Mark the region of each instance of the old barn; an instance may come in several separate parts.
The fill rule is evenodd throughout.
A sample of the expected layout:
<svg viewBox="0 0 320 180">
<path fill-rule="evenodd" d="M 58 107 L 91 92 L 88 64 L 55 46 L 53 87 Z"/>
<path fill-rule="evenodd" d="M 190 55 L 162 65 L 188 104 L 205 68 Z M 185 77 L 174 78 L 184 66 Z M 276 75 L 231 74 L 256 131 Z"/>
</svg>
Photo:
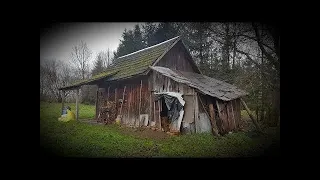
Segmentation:
<svg viewBox="0 0 320 180">
<path fill-rule="evenodd" d="M 211 132 L 215 134 L 224 134 L 238 129 L 240 120 L 240 98 L 248 93 L 232 85 L 201 74 L 200 70 L 195 63 L 180 37 L 176 37 L 169 40 L 141 50 L 134 52 L 118 58 L 116 63 L 106 69 L 106 71 L 87 80 L 63 87 L 59 90 L 77 90 L 77 96 L 81 85 L 97 85 L 98 87 L 96 102 L 96 120 L 102 122 L 111 123 L 118 119 L 122 125 L 133 127 L 144 126 L 161 130 L 173 132 L 190 133 Z M 78 109 L 76 115 L 78 119 Z"/>
</svg>

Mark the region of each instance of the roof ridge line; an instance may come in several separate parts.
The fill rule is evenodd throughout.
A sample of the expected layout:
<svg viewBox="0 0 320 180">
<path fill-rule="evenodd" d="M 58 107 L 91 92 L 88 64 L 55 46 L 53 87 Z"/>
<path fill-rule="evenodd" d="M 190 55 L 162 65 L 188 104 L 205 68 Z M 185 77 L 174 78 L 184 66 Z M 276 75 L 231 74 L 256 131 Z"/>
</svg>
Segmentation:
<svg viewBox="0 0 320 180">
<path fill-rule="evenodd" d="M 142 49 L 128 54 L 117 58 L 115 59 L 118 59 L 132 55 L 136 53 L 141 52 L 148 49 L 161 45 L 174 39 L 177 39 L 181 36 L 177 36 L 175 37 L 170 39 L 154 45 L 152 46 L 147 47 Z"/>
</svg>

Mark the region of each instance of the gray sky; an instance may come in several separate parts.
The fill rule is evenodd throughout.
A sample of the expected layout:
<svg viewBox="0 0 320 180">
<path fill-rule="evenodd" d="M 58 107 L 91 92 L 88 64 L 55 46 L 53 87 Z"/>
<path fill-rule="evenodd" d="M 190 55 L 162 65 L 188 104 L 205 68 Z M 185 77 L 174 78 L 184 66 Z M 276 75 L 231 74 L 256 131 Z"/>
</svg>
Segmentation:
<svg viewBox="0 0 320 180">
<path fill-rule="evenodd" d="M 46 29 L 43 33 L 40 34 L 40 60 L 51 59 L 56 59 L 64 61 L 69 61 L 71 52 L 73 46 L 77 44 L 82 40 L 87 43 L 88 47 L 92 50 L 93 53 L 91 59 L 91 64 L 97 53 L 102 50 L 106 51 L 108 48 L 112 51 L 116 50 L 120 42 L 121 36 L 125 28 L 128 30 L 133 29 L 135 24 L 139 24 L 132 22 L 128 23 L 118 22 L 113 22 L 111 23 L 65 23 L 61 24 L 57 27 L 51 28 Z"/>
</svg>

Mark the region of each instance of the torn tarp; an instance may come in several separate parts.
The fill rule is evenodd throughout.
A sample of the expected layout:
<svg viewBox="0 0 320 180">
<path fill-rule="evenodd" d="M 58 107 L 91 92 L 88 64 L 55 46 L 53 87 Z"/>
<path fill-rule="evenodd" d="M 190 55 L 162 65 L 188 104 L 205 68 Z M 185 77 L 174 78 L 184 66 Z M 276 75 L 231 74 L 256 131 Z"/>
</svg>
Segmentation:
<svg viewBox="0 0 320 180">
<path fill-rule="evenodd" d="M 180 111 L 183 110 L 183 105 L 184 107 L 185 102 L 183 99 L 181 94 L 180 93 L 170 92 L 165 92 L 163 93 L 155 93 L 157 96 L 157 100 L 164 98 L 165 103 L 168 110 L 168 118 L 170 122 L 170 123 L 175 121 L 178 120 L 178 119 L 180 115 Z"/>
</svg>

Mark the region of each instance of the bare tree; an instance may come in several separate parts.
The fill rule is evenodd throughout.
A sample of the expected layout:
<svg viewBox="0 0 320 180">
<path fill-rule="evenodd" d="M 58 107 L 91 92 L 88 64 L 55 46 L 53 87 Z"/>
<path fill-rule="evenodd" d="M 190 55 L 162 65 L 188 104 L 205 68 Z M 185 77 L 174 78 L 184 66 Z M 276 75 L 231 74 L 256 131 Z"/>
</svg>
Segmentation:
<svg viewBox="0 0 320 180">
<path fill-rule="evenodd" d="M 76 45 L 71 49 L 73 50 L 71 53 L 71 59 L 73 63 L 77 69 L 80 73 L 80 76 L 83 81 L 86 78 L 89 71 L 89 63 L 92 53 L 92 51 L 90 50 L 85 42 L 81 41 L 78 45 Z"/>
<path fill-rule="evenodd" d="M 48 100 L 50 99 L 56 101 L 61 102 L 62 98 L 62 91 L 59 91 L 58 88 L 68 85 L 74 79 L 72 76 L 70 69 L 66 64 L 61 61 L 53 59 L 53 60 L 44 61 L 40 66 L 40 98 L 43 100 Z M 69 94 L 67 93 L 64 95 L 66 96 Z"/>
<path fill-rule="evenodd" d="M 40 64 L 40 101 L 42 101 L 46 99 L 46 93 L 45 89 L 46 85 L 46 71 L 44 67 L 42 67 L 44 66 Z"/>
<path fill-rule="evenodd" d="M 108 49 L 106 55 L 106 60 L 105 67 L 108 67 L 112 62 L 113 58 L 112 54 L 115 54 L 111 52 L 109 48 Z"/>
<path fill-rule="evenodd" d="M 82 41 L 80 41 L 80 43 L 72 48 L 71 57 L 71 59 L 76 69 L 79 74 L 80 78 L 78 79 L 84 80 L 90 76 L 90 73 L 89 64 L 92 53 L 92 52 L 88 47 L 86 43 Z M 86 86 L 82 86 L 81 91 L 81 101 L 83 102 L 88 101 L 89 97 L 89 88 Z"/>
</svg>

